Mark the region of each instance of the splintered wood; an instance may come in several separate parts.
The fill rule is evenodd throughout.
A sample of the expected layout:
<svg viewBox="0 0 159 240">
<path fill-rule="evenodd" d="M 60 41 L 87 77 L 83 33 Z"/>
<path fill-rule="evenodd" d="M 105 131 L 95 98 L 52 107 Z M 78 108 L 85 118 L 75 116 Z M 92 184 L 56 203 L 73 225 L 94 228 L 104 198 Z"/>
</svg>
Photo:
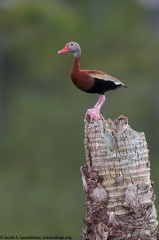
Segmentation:
<svg viewBox="0 0 159 240">
<path fill-rule="evenodd" d="M 155 197 L 153 183 L 150 179 L 150 163 L 148 159 L 148 152 L 147 145 L 144 133 L 140 133 L 135 131 L 128 125 L 127 118 L 123 116 L 114 121 L 109 120 L 105 121 L 102 116 L 97 123 L 89 123 L 85 118 L 85 137 L 86 165 L 81 168 L 83 186 L 86 196 L 86 201 L 85 205 L 86 209 L 86 213 L 85 226 L 83 230 L 82 237 L 83 240 L 102 240 L 113 239 L 120 240 L 124 239 L 139 240 L 157 240 L 157 232 L 156 209 L 154 203 Z"/>
</svg>

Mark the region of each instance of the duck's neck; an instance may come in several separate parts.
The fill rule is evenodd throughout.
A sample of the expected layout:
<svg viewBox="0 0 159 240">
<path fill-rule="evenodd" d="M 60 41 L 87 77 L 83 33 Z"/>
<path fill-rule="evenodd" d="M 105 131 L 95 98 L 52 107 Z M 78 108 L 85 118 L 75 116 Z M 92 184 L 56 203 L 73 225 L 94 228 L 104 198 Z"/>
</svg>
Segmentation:
<svg viewBox="0 0 159 240">
<path fill-rule="evenodd" d="M 78 57 L 74 57 L 74 59 L 72 67 L 72 72 L 76 73 L 76 72 L 80 71 L 80 56 L 76 56 Z"/>
<path fill-rule="evenodd" d="M 81 53 L 81 49 L 79 45 L 78 49 L 74 52 L 74 57 L 80 57 Z"/>
</svg>

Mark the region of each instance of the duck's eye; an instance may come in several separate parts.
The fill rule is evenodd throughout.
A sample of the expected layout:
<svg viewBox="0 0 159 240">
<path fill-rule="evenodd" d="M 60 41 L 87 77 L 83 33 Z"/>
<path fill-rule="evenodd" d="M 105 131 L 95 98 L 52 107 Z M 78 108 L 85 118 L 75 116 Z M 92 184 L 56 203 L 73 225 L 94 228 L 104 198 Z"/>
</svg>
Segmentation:
<svg viewBox="0 0 159 240">
<path fill-rule="evenodd" d="M 69 45 L 74 46 L 74 44 L 72 43 Z"/>
</svg>

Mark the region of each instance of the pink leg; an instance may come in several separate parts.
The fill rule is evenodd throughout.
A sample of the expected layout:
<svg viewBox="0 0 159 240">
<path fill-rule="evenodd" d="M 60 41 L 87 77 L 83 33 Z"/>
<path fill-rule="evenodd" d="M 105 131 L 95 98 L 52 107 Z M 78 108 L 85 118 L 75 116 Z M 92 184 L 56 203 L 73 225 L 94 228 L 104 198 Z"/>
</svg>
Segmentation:
<svg viewBox="0 0 159 240">
<path fill-rule="evenodd" d="M 98 101 L 94 107 L 95 108 L 89 109 L 88 108 L 87 113 L 90 117 L 90 121 L 95 120 L 97 122 L 99 120 L 99 116 L 100 110 L 106 99 L 105 95 L 100 94 L 99 96 L 99 100 Z"/>
</svg>

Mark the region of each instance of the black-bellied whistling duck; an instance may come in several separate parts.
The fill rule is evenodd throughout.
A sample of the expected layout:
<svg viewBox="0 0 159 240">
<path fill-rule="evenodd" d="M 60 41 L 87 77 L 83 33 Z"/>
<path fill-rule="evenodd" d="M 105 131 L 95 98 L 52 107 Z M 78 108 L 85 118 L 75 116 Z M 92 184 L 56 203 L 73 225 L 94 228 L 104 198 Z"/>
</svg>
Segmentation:
<svg viewBox="0 0 159 240">
<path fill-rule="evenodd" d="M 104 93 L 109 90 L 114 90 L 121 87 L 126 87 L 122 82 L 115 78 L 103 72 L 95 70 L 81 70 L 80 67 L 80 61 L 81 49 L 78 43 L 76 42 L 70 42 L 66 44 L 66 45 L 63 49 L 58 52 L 59 53 L 72 52 L 74 53 L 74 59 L 71 72 L 71 78 L 76 87 L 85 92 L 90 93 L 98 93 L 99 95 L 99 99 L 95 106 L 91 109 L 87 109 L 87 113 L 90 117 L 91 122 L 93 120 L 97 121 L 99 120 L 99 116 L 100 110 L 106 99 Z"/>
</svg>

